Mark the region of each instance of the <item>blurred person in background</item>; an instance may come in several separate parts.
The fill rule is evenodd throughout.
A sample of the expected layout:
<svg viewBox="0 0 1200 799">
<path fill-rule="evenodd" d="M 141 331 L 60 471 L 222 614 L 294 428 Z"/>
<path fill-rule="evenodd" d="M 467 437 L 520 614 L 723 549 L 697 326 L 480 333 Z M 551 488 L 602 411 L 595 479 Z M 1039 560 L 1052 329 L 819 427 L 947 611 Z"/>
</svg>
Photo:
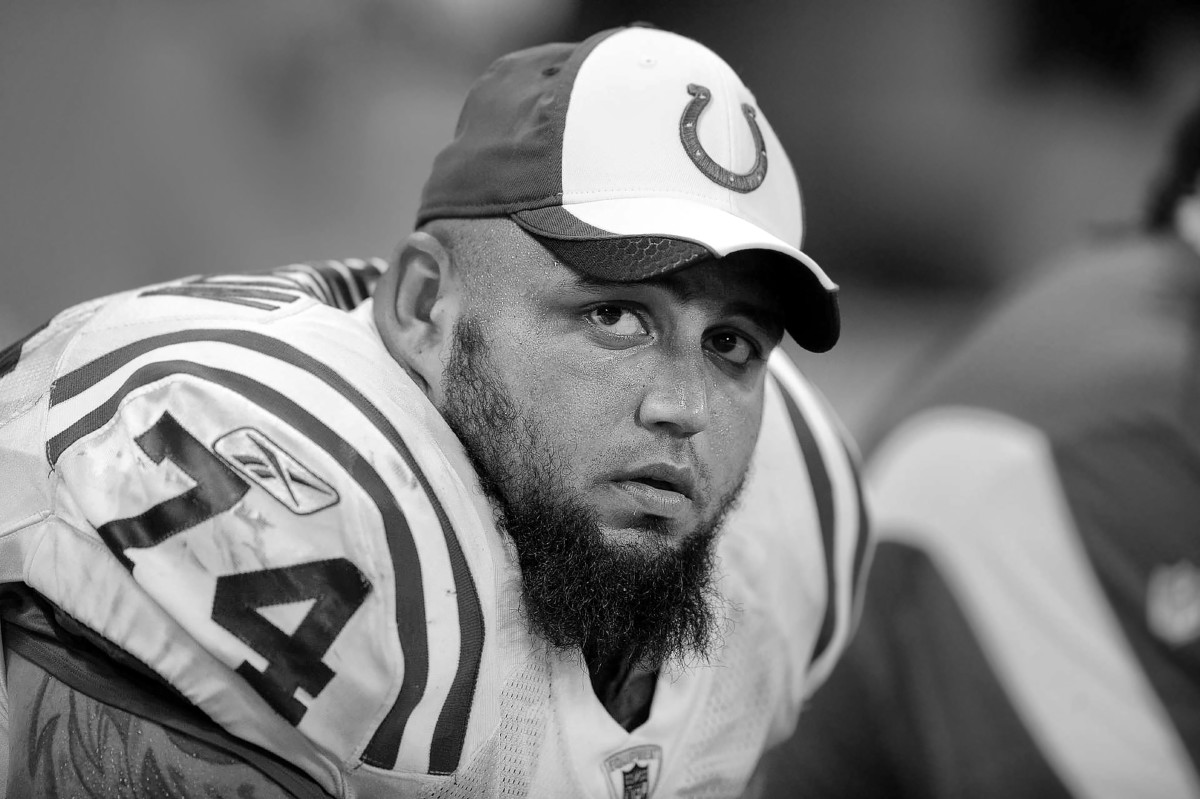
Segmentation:
<svg viewBox="0 0 1200 799">
<path fill-rule="evenodd" d="M 469 91 L 452 141 L 436 157 L 410 234 L 392 265 L 376 260 L 322 261 L 258 273 L 183 278 L 74 305 L 0 353 L 0 558 L 9 795 L 127 796 L 582 796 L 623 799 L 684 795 L 738 796 L 752 782 L 763 751 L 790 734 L 803 703 L 832 670 L 853 629 L 869 544 L 851 444 L 831 410 L 778 348 L 786 334 L 808 351 L 826 352 L 840 337 L 837 286 L 800 247 L 804 231 L 796 172 L 751 93 L 719 56 L 689 38 L 637 25 L 498 59 Z"/>
<path fill-rule="evenodd" d="M 1199 102 L 1179 129 L 1139 231 L 1092 240 L 1013 292 L 949 355 L 919 376 L 878 425 L 884 436 L 868 455 L 867 483 L 880 542 L 860 631 L 841 666 L 803 714 L 798 735 L 771 758 L 768 797 L 1072 797 L 1076 799 L 1200 797 L 1200 321 L 1200 106 Z"/>
</svg>

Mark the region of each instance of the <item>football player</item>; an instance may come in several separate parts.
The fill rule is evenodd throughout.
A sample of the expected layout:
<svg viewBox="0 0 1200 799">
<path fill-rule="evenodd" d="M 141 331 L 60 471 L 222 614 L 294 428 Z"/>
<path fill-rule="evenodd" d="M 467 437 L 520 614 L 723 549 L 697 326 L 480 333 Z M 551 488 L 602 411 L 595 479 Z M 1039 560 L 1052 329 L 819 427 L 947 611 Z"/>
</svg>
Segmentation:
<svg viewBox="0 0 1200 799">
<path fill-rule="evenodd" d="M 868 479 L 881 541 L 861 630 L 841 668 L 808 710 L 794 741 L 779 749 L 768 795 L 830 797 L 1157 797 L 1200 797 L 1200 517 L 1200 401 L 1197 367 L 1200 273 L 1200 110 L 1198 105 L 1182 128 L 1142 230 L 1091 242 L 1006 297 L 963 344 L 925 375 L 883 428 L 889 432 L 868 459 Z"/>
<path fill-rule="evenodd" d="M 802 703 L 825 678 L 848 640 L 869 545 L 850 445 L 828 407 L 777 348 L 786 332 L 811 351 L 826 351 L 839 337 L 835 285 L 801 249 L 800 193 L 789 161 L 750 93 L 724 61 L 693 40 L 640 26 L 517 53 L 497 61 L 470 91 L 454 139 L 436 159 L 414 231 L 392 263 L 349 261 L 294 266 L 264 274 L 186 278 L 69 308 L 0 356 L 0 537 L 11 795 L 182 796 L 735 796 L 747 789 L 763 750 L 790 734 Z"/>
</svg>

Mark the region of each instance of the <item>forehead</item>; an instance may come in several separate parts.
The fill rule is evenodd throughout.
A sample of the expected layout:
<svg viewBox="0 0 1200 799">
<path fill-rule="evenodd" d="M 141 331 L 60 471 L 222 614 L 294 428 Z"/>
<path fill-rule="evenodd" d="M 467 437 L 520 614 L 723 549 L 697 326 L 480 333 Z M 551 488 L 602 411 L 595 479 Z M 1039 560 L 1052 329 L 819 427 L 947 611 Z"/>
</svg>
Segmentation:
<svg viewBox="0 0 1200 799">
<path fill-rule="evenodd" d="M 742 302 L 753 302 L 768 310 L 782 305 L 784 275 L 780 263 L 755 257 L 749 253 L 736 253 L 721 259 L 705 260 L 695 265 L 640 282 L 644 285 L 661 287 L 687 301 L 711 299 L 717 300 L 735 298 Z"/>
</svg>

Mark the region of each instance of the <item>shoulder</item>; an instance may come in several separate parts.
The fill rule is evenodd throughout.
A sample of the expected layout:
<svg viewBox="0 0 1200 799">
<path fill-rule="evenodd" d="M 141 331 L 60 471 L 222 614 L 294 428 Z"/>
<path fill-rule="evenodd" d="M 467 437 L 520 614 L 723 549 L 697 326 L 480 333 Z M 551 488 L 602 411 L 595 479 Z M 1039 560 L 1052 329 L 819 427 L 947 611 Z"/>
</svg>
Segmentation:
<svg viewBox="0 0 1200 799">
<path fill-rule="evenodd" d="M 67 374 L 91 363 L 93 369 L 122 358 L 128 360 L 169 345 L 186 345 L 210 339 L 251 341 L 256 330 L 266 327 L 279 329 L 278 338 L 286 338 L 288 324 L 271 324 L 297 316 L 307 321 L 322 309 L 348 311 L 366 300 L 385 263 L 374 259 L 296 264 L 255 275 L 221 275 L 190 277 L 98 298 L 64 310 L 21 339 L 0 350 L 0 427 L 33 405 Z M 325 320 L 349 319 L 348 313 L 325 314 Z"/>
<path fill-rule="evenodd" d="M 790 658 L 802 676 L 799 690 L 806 694 L 822 682 L 840 655 L 853 630 L 861 601 L 862 578 L 870 558 L 872 543 L 858 473 L 856 448 L 832 409 L 783 352 L 772 355 L 759 440 L 741 499 L 729 518 L 720 551 L 724 565 L 744 591 L 745 607 L 757 609 L 785 639 Z"/>
<path fill-rule="evenodd" d="M 286 302 L 260 293 L 277 291 L 230 278 L 217 299 L 199 296 L 214 286 L 176 283 L 121 297 L 99 311 L 61 356 L 47 401 L 43 454 L 52 470 L 54 520 L 25 564 L 25 581 L 91 630 L 149 666 L 225 728 L 297 762 L 327 781 L 346 763 L 417 773 L 453 771 L 463 746 L 483 649 L 484 607 L 490 607 L 492 519 L 456 440 L 424 396 L 386 352 L 367 317 L 335 309 L 306 296 Z"/>
</svg>

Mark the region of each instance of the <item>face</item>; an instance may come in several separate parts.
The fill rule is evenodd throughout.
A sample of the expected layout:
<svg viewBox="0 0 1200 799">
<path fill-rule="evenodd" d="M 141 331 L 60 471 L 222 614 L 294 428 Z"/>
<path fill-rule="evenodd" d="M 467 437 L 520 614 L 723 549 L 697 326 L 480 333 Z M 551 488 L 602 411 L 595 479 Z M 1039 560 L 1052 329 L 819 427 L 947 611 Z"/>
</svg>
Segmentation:
<svg viewBox="0 0 1200 799">
<path fill-rule="evenodd" d="M 767 267 L 749 262 L 699 265 L 667 277 L 637 284 L 602 283 L 582 278 L 528 240 L 524 250 L 466 293 L 442 384 L 433 392 L 447 420 L 465 443 L 519 553 L 528 605 L 536 627 L 554 644 L 583 647 L 606 657 L 633 651 L 648 662 L 703 649 L 711 628 L 710 581 L 712 543 L 721 520 L 740 490 L 759 430 L 767 356 L 781 336 L 780 310 L 768 289 L 772 279 Z"/>
<path fill-rule="evenodd" d="M 628 284 L 594 282 L 557 263 L 530 241 L 527 252 L 503 266 L 503 288 L 469 292 L 461 313 L 486 341 L 488 359 L 499 386 L 530 430 L 538 430 L 538 446 L 558 470 L 563 489 L 592 515 L 608 542 L 651 549 L 673 549 L 714 519 L 740 485 L 748 466 L 760 424 L 767 356 L 782 334 L 780 307 L 769 290 L 771 274 L 764 265 L 707 262 L 657 280 Z"/>
</svg>

